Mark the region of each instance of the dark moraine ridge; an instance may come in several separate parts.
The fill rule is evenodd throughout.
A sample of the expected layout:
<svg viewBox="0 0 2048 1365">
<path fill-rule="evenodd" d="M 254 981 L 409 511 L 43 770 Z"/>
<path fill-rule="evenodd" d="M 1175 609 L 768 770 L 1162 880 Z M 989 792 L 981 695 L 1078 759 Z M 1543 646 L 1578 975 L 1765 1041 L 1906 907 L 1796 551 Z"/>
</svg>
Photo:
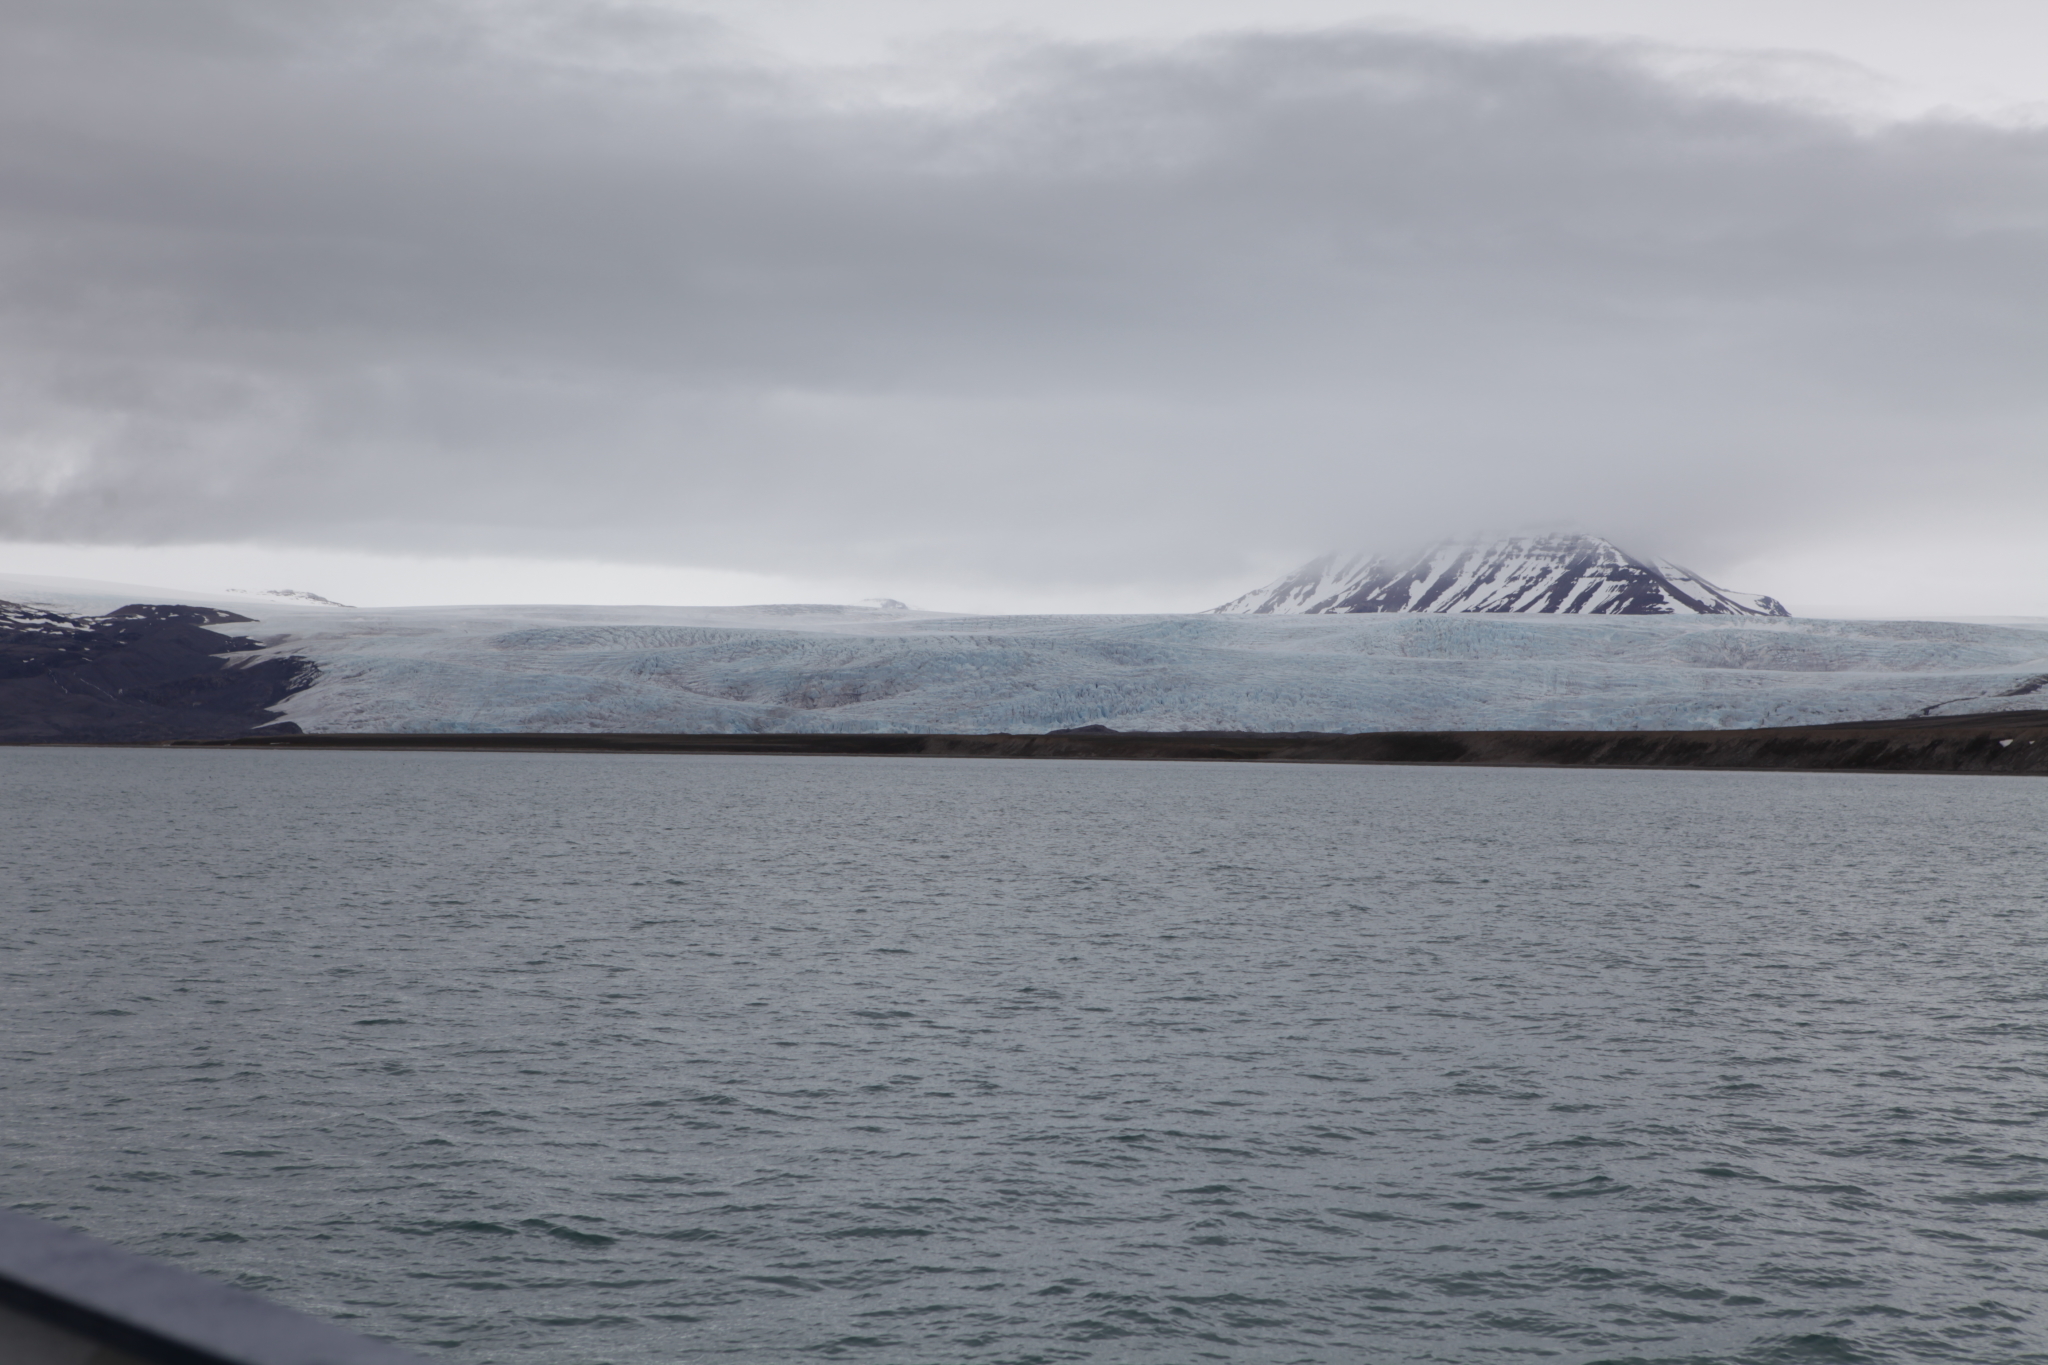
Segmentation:
<svg viewBox="0 0 2048 1365">
<path fill-rule="evenodd" d="M 1190 761 L 1903 772 L 2048 775 L 2048 709 L 1973 715 L 1739 730 L 1381 732 L 1360 734 L 1205 732 L 1075 732 L 1046 734 L 629 734 L 621 733 L 365 734 L 262 734 L 222 740 L 181 741 L 238 748 L 530 752 L 637 753 L 1165 760 Z"/>
</svg>

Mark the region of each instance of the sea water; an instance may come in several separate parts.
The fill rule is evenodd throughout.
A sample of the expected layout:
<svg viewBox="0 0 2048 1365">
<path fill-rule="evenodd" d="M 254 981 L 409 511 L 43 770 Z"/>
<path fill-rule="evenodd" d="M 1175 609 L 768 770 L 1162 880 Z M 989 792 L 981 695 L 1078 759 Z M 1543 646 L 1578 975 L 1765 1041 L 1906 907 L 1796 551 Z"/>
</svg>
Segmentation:
<svg viewBox="0 0 2048 1365">
<path fill-rule="evenodd" d="M 454 1362 L 1447 1362 L 2045 1361 L 2048 1338 L 2048 782 L 1997 778 L 970 760 L 5 749 L 0 1200 Z"/>
</svg>

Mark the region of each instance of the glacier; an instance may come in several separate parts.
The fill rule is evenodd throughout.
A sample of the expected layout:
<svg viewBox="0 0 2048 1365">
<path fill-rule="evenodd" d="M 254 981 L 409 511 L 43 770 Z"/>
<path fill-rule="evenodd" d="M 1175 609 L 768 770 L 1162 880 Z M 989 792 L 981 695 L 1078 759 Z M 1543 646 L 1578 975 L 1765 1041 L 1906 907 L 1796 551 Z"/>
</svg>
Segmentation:
<svg viewBox="0 0 2048 1365">
<path fill-rule="evenodd" d="M 243 660 L 301 656 L 318 667 L 317 680 L 285 701 L 278 715 L 312 732 L 1036 732 L 1095 723 L 1124 730 L 1708 729 L 1804 724 L 2035 708 L 2048 698 L 2048 620 L 1842 620 L 1741 615 L 1343 614 L 989 616 L 823 603 L 739 607 L 475 606 L 364 610 L 278 597 L 0 576 L 0 598 L 68 611 L 101 611 L 139 600 L 222 607 L 255 619 L 235 631 L 263 645 Z"/>
</svg>

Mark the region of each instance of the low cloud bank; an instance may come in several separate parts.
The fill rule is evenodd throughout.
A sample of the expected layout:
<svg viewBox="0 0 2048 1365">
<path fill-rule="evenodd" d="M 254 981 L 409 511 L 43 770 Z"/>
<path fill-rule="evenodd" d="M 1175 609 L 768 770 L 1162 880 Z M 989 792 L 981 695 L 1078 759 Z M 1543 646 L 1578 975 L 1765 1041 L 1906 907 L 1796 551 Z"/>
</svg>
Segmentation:
<svg viewBox="0 0 2048 1365">
<path fill-rule="evenodd" d="M 1861 126 L 1824 110 L 1686 85 L 1656 53 L 1583 41 L 1499 42 L 1371 30 L 1224 39 L 1179 47 L 1021 46 L 950 76 L 947 97 L 892 98 L 878 82 L 749 64 L 713 25 L 634 8 L 192 4 L 173 27 L 141 0 L 13 6 L 1 50 L 0 379 L 0 536 L 136 544 L 266 538 L 341 549 L 633 559 L 771 573 L 956 574 L 961 582 L 1159 583 L 1267 572 L 1313 550 L 1486 527 L 1573 525 L 1706 568 L 1861 527 L 1965 526 L 1977 542 L 2020 541 L 2047 491 L 2048 132 L 1954 120 Z"/>
</svg>

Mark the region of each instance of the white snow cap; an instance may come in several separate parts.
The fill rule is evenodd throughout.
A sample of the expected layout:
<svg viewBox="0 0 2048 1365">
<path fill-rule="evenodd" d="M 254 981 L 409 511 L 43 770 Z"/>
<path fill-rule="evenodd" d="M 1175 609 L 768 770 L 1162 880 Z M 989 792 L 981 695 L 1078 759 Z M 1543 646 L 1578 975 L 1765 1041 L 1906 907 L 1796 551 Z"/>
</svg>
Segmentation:
<svg viewBox="0 0 2048 1365">
<path fill-rule="evenodd" d="M 1633 556 L 1603 538 L 1580 534 L 1513 535 L 1486 542 L 1446 541 L 1409 558 L 1364 554 L 1322 556 L 1283 578 L 1212 610 L 1222 614 L 1298 614 L 1398 612 L 1789 616 L 1789 612 L 1772 597 L 1728 591 L 1667 560 Z"/>
</svg>

